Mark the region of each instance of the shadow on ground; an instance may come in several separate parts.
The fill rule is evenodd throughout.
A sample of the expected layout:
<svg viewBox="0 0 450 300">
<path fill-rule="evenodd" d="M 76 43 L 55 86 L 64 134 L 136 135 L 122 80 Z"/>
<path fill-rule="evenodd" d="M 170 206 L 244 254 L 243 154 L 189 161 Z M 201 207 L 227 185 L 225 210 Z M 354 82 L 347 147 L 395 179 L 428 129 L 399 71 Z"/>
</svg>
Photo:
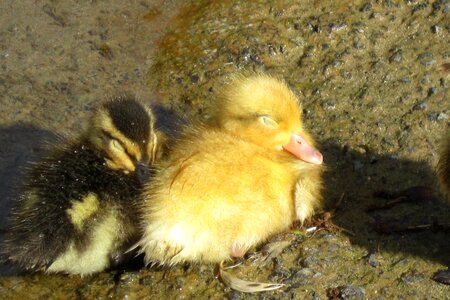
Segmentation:
<svg viewBox="0 0 450 300">
<path fill-rule="evenodd" d="M 438 225 L 448 224 L 450 219 L 450 208 L 436 190 L 436 174 L 425 162 L 418 162 L 401 159 L 391 156 L 378 155 L 363 151 L 355 151 L 337 146 L 333 141 L 325 141 L 322 148 L 328 169 L 325 176 L 325 209 L 333 209 L 342 196 L 342 202 L 336 209 L 333 220 L 335 224 L 350 231 L 355 235 L 348 234 L 351 243 L 362 246 L 370 253 L 385 251 L 420 257 L 426 260 L 436 261 L 446 265 L 450 265 L 450 240 L 447 232 Z M 384 206 L 388 200 L 373 195 L 381 191 L 399 191 L 407 189 L 413 186 L 423 186 L 435 189 L 435 193 L 429 197 L 421 197 L 415 202 L 404 202 L 390 208 L 370 210 L 373 206 Z M 381 233 L 377 229 L 382 226 L 386 231 L 404 229 L 399 232 Z M 420 225 L 434 225 L 427 229 L 419 229 Z M 418 194 L 413 192 L 413 197 Z"/>
<path fill-rule="evenodd" d="M 57 140 L 57 136 L 49 131 L 42 129 L 30 124 L 17 124 L 9 127 L 0 127 L 0 143 L 2 146 L 0 152 L 0 242 L 3 242 L 3 233 L 7 230 L 8 224 L 8 216 L 15 199 L 20 192 L 20 185 L 30 161 L 37 159 L 44 151 L 45 145 Z M 16 270 L 8 266 L 0 265 L 0 275 L 10 275 L 16 273 Z"/>
</svg>

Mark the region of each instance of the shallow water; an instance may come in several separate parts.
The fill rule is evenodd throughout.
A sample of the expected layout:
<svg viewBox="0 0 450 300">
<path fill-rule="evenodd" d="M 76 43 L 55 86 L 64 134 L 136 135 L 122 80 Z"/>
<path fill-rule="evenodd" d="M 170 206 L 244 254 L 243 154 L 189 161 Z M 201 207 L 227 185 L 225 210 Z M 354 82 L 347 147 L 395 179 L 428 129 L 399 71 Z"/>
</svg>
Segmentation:
<svg viewBox="0 0 450 300">
<path fill-rule="evenodd" d="M 378 190 L 400 190 L 416 185 L 437 186 L 434 172 L 439 141 L 448 128 L 450 111 L 448 72 L 442 66 L 450 61 L 450 4 L 446 1 L 220 1 L 173 1 L 142 1 L 133 5 L 117 1 L 105 3 L 99 1 L 71 2 L 40 1 L 31 3 L 4 1 L 0 10 L 0 60 L 1 122 L 0 175 L 1 217 L 4 221 L 15 182 L 20 181 L 19 170 L 31 157 L 39 154 L 39 143 L 54 132 L 84 129 L 86 116 L 100 100 L 128 90 L 185 116 L 208 119 L 211 105 L 217 92 L 233 72 L 247 70 L 263 70 L 285 79 L 302 101 L 305 123 L 320 144 L 328 169 L 326 176 L 325 209 L 331 209 L 342 196 L 342 202 L 334 214 L 334 223 L 348 231 L 322 231 L 312 236 L 294 235 L 294 244 L 269 266 L 258 268 L 247 263 L 232 272 L 240 277 L 253 280 L 285 282 L 289 286 L 285 290 L 250 295 L 232 291 L 215 278 L 214 266 L 179 267 L 169 271 L 149 269 L 108 272 L 85 278 L 42 274 L 0 277 L 0 294 L 6 298 L 124 298 L 132 299 L 193 298 L 267 299 L 272 298 L 325 299 L 337 290 L 342 295 L 359 299 L 450 299 L 450 287 L 434 282 L 431 278 L 434 272 L 450 265 L 450 233 L 434 230 L 381 235 L 374 230 L 377 223 L 393 219 L 404 225 L 449 222 L 450 208 L 442 201 L 427 200 L 417 204 L 402 204 L 387 210 L 367 211 L 370 206 L 385 202 L 372 194 Z"/>
</svg>

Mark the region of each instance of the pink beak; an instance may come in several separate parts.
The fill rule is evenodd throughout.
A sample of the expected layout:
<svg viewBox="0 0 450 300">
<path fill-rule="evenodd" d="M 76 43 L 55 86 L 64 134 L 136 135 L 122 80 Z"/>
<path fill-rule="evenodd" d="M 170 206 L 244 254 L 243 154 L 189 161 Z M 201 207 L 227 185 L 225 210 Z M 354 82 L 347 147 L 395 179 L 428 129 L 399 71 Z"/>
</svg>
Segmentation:
<svg viewBox="0 0 450 300">
<path fill-rule="evenodd" d="M 289 143 L 283 146 L 284 149 L 303 161 L 315 164 L 322 164 L 323 160 L 323 157 L 321 153 L 306 141 L 306 140 L 302 135 L 298 134 L 292 134 Z"/>
</svg>

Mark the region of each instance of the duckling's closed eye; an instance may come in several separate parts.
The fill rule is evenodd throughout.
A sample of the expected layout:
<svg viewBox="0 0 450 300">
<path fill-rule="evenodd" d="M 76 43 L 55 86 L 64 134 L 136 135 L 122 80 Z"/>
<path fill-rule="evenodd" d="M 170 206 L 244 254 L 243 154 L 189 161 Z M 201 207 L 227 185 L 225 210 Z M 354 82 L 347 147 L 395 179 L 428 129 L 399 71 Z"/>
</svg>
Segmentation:
<svg viewBox="0 0 450 300">
<path fill-rule="evenodd" d="M 117 149 L 116 150 L 123 152 L 125 152 L 125 150 L 119 141 L 115 139 L 111 139 L 110 142 L 113 147 Z"/>
<path fill-rule="evenodd" d="M 265 126 L 269 128 L 274 128 L 278 127 L 278 123 L 273 119 L 270 116 L 266 115 L 260 115 L 258 118 L 259 121 Z"/>
<path fill-rule="evenodd" d="M 120 169 L 124 171 L 125 173 L 134 172 L 136 168 L 132 158 L 126 149 L 120 141 L 116 139 L 110 134 L 107 132 L 103 132 L 103 145 L 104 151 L 106 155 L 105 160 L 109 168 L 116 170 Z"/>
</svg>

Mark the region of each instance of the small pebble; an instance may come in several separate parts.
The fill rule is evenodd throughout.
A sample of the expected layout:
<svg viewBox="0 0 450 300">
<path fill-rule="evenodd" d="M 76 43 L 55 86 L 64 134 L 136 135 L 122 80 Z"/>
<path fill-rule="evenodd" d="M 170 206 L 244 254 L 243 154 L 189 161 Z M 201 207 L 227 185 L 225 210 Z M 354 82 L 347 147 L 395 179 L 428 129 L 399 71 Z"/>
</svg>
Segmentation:
<svg viewBox="0 0 450 300">
<path fill-rule="evenodd" d="M 432 25 L 434 26 L 431 26 L 431 29 L 432 33 L 437 34 L 439 34 L 441 31 L 442 30 L 440 26 L 436 25 Z"/>
<path fill-rule="evenodd" d="M 143 277 L 139 279 L 139 283 L 140 285 L 144 285 L 145 287 L 145 285 L 150 286 L 153 282 L 153 278 L 150 276 L 147 276 Z"/>
<path fill-rule="evenodd" d="M 336 108 L 336 104 L 335 101 L 331 100 L 329 101 L 327 101 L 322 104 L 322 108 L 325 110 L 334 110 Z"/>
<path fill-rule="evenodd" d="M 450 285 L 450 270 L 445 270 L 447 271 L 439 271 L 434 274 L 433 277 L 434 280 L 445 284 Z"/>
<path fill-rule="evenodd" d="M 365 4 L 360 8 L 360 12 L 370 12 L 372 9 L 372 5 L 371 3 L 367 3 Z"/>
<path fill-rule="evenodd" d="M 333 31 L 337 31 L 343 29 L 347 27 L 347 24 L 344 22 L 340 23 L 330 23 L 329 26 L 330 30 Z"/>
<path fill-rule="evenodd" d="M 184 285 L 184 284 L 186 281 L 186 277 L 182 276 L 177 276 L 175 279 L 175 283 L 180 286 Z"/>
<path fill-rule="evenodd" d="M 450 13 L 450 4 L 446 4 L 443 11 L 445 14 Z"/>
<path fill-rule="evenodd" d="M 190 77 L 191 83 L 198 83 L 199 79 L 200 79 L 198 75 L 196 74 L 195 74 Z"/>
<path fill-rule="evenodd" d="M 134 282 L 138 280 L 138 274 L 130 272 L 127 272 L 121 275 L 119 280 L 120 280 L 121 285 L 126 285 Z"/>
<path fill-rule="evenodd" d="M 412 12 L 413 14 L 419 11 L 423 10 L 428 7 L 428 3 L 427 2 L 423 2 L 418 4 L 413 7 Z"/>
<path fill-rule="evenodd" d="M 374 254 L 370 254 L 368 258 L 368 262 L 370 266 L 374 267 L 378 267 L 380 264 L 378 260 L 376 255 Z"/>
<path fill-rule="evenodd" d="M 270 274 L 269 279 L 271 281 L 281 282 L 281 281 L 290 277 L 291 275 L 291 274 L 288 270 L 282 269 L 281 268 L 274 271 Z"/>
<path fill-rule="evenodd" d="M 316 257 L 312 256 L 309 256 L 302 259 L 300 259 L 300 265 L 304 266 L 305 267 L 312 267 L 318 264 L 318 259 Z"/>
<path fill-rule="evenodd" d="M 342 78 L 346 79 L 347 80 L 353 79 L 351 78 L 353 77 L 352 73 L 346 70 L 342 70 L 341 73 Z"/>
<path fill-rule="evenodd" d="M 364 46 L 360 40 L 356 40 L 353 44 L 353 47 L 356 49 L 363 49 L 364 47 Z"/>
<path fill-rule="evenodd" d="M 385 0 L 384 3 L 384 7 L 389 8 L 393 7 L 392 6 L 392 0 Z"/>
<path fill-rule="evenodd" d="M 377 12 L 373 12 L 369 17 L 369 19 L 373 19 L 377 18 L 381 16 L 381 14 Z"/>
<path fill-rule="evenodd" d="M 308 284 L 309 280 L 313 277 L 314 273 L 311 269 L 307 268 L 304 268 L 294 274 L 288 280 L 295 284 L 304 285 Z"/>
<path fill-rule="evenodd" d="M 438 114 L 437 119 L 439 121 L 448 120 L 449 118 L 448 114 L 443 112 L 442 112 Z"/>
<path fill-rule="evenodd" d="M 411 79 L 406 77 L 402 78 L 400 80 L 401 83 L 406 84 L 410 84 L 411 83 Z"/>
<path fill-rule="evenodd" d="M 406 273 L 401 275 L 400 280 L 404 283 L 410 285 L 412 285 L 423 280 L 424 279 L 424 275 L 414 271 L 412 272 Z"/>
<path fill-rule="evenodd" d="M 339 248 L 339 246 L 335 244 L 333 244 L 328 247 L 328 252 L 336 252 Z"/>
<path fill-rule="evenodd" d="M 433 65 L 436 61 L 433 56 L 433 54 L 429 52 L 427 52 L 420 54 L 418 57 L 418 59 L 422 65 L 427 66 Z"/>
<path fill-rule="evenodd" d="M 319 236 L 322 239 L 330 241 L 331 240 L 335 240 L 337 239 L 336 235 L 328 233 L 325 233 Z"/>
<path fill-rule="evenodd" d="M 343 64 L 344 62 L 342 60 L 336 59 L 331 63 L 331 66 L 336 67 L 337 67 Z"/>
<path fill-rule="evenodd" d="M 437 89 L 436 87 L 433 87 L 429 88 L 427 95 L 430 96 L 431 96 L 437 93 Z"/>
<path fill-rule="evenodd" d="M 439 10 L 443 7 L 441 6 L 442 4 L 441 2 L 443 1 L 436 1 L 432 4 L 432 8 L 435 10 Z"/>
<path fill-rule="evenodd" d="M 242 293 L 238 291 L 234 290 L 232 290 L 229 294 L 228 292 L 227 299 L 230 300 L 236 300 L 241 299 Z"/>
<path fill-rule="evenodd" d="M 353 164 L 353 169 L 356 171 L 361 170 L 364 166 L 364 164 L 359 161 L 355 161 Z"/>
<path fill-rule="evenodd" d="M 400 50 L 398 50 L 394 52 L 389 58 L 389 62 L 392 63 L 400 63 L 403 59 L 402 51 Z"/>
<path fill-rule="evenodd" d="M 340 296 L 343 299 L 355 299 L 357 300 L 366 298 L 365 297 L 365 290 L 364 288 L 351 285 L 349 285 L 340 287 L 339 286 Z"/>
<path fill-rule="evenodd" d="M 314 300 L 321 300 L 321 299 L 319 295 L 316 291 L 312 290 L 314 291 L 311 291 L 309 295 L 310 295 L 311 298 L 309 299 Z"/>
<path fill-rule="evenodd" d="M 419 102 L 413 106 L 413 110 L 423 110 L 427 109 L 427 103 L 424 101 L 420 101 L 422 102 Z"/>
<path fill-rule="evenodd" d="M 449 117 L 447 113 L 443 112 L 434 112 L 429 114 L 429 120 L 432 121 L 444 121 L 449 119 Z"/>
<path fill-rule="evenodd" d="M 431 81 L 428 75 L 426 75 L 426 77 L 425 75 L 421 81 L 422 84 L 427 84 L 431 83 Z"/>
</svg>

